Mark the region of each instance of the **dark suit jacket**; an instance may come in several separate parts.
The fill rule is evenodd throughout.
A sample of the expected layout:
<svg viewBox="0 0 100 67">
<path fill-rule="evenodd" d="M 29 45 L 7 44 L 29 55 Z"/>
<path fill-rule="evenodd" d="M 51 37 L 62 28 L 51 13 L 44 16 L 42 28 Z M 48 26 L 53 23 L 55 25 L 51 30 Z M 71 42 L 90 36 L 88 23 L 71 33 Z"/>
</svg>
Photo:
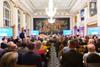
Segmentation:
<svg viewBox="0 0 100 67">
<path fill-rule="evenodd" d="M 94 53 L 93 53 L 89 55 L 86 60 L 87 63 L 100 63 L 100 56 Z"/>
<path fill-rule="evenodd" d="M 8 47 L 7 44 L 3 43 L 1 43 L 1 48 L 4 49 Z"/>
<path fill-rule="evenodd" d="M 41 56 L 33 52 L 29 52 L 23 55 L 19 55 L 18 60 L 18 64 L 29 65 L 36 65 L 36 67 L 42 67 L 41 64 Z"/>
<path fill-rule="evenodd" d="M 74 50 L 72 50 L 68 51 L 68 52 L 63 54 L 62 57 L 62 66 L 65 67 L 83 67 L 83 62 L 82 64 L 83 58 L 82 60 L 83 55 L 79 53 Z"/>
</svg>

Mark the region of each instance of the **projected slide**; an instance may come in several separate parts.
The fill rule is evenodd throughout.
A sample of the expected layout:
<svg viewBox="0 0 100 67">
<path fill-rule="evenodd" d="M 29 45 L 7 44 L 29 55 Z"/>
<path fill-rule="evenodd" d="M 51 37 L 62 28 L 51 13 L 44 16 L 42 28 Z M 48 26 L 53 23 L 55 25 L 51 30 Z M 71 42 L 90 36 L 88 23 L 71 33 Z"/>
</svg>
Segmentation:
<svg viewBox="0 0 100 67">
<path fill-rule="evenodd" d="M 13 36 L 13 29 L 11 28 L 0 28 L 0 37 L 6 36 L 9 37 Z"/>
<path fill-rule="evenodd" d="M 72 31 L 70 30 L 63 30 L 63 35 L 71 35 L 72 33 Z"/>
<path fill-rule="evenodd" d="M 94 27 L 92 28 L 88 28 L 88 33 L 86 34 L 91 35 L 100 35 L 100 27 Z"/>
<path fill-rule="evenodd" d="M 39 30 L 33 30 L 32 32 L 31 30 L 31 35 L 39 35 Z"/>
</svg>

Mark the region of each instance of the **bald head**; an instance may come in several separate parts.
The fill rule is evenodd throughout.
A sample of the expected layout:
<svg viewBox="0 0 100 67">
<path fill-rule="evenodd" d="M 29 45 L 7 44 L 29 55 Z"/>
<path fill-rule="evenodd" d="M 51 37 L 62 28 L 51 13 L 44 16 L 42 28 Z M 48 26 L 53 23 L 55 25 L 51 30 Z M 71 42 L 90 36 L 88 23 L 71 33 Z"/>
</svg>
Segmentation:
<svg viewBox="0 0 100 67">
<path fill-rule="evenodd" d="M 17 46 L 17 45 L 12 42 L 9 42 L 8 45 L 9 50 L 16 50 Z"/>
<path fill-rule="evenodd" d="M 88 46 L 87 44 L 88 52 L 94 52 L 95 50 L 95 45 L 93 44 L 89 44 Z"/>
</svg>

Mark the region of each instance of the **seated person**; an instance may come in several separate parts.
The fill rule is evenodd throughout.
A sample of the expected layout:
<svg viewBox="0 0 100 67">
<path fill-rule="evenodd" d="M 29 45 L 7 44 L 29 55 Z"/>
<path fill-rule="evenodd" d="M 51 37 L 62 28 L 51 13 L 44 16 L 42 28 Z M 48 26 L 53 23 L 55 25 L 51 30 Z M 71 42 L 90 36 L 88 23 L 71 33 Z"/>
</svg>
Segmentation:
<svg viewBox="0 0 100 67">
<path fill-rule="evenodd" d="M 28 46 L 29 51 L 26 53 L 22 55 L 19 55 L 18 60 L 18 64 L 23 65 L 36 65 L 36 67 L 42 67 L 41 60 L 41 56 L 38 54 L 34 52 L 34 47 L 33 43 L 30 43 Z M 19 62 L 20 62 L 20 63 L 19 64 Z"/>
<path fill-rule="evenodd" d="M 8 48 L 6 52 L 1 58 L 0 63 L 0 67 L 15 67 L 16 65 L 16 64 L 18 57 L 17 48 L 16 44 L 12 43 L 14 42 L 9 42 L 8 44 Z"/>
<path fill-rule="evenodd" d="M 86 60 L 87 63 L 100 63 L 100 56 L 97 54 L 93 53 L 89 55 L 88 56 Z"/>
<path fill-rule="evenodd" d="M 74 48 L 76 47 L 75 44 L 76 46 L 75 41 L 76 40 L 70 40 L 68 44 L 68 45 L 70 49 L 71 50 L 69 50 L 65 53 L 62 54 L 62 58 L 61 63 L 62 63 L 62 67 L 83 67 L 83 66 L 82 59 L 83 61 L 82 56 L 83 58 L 82 54 L 78 53 Z"/>
<path fill-rule="evenodd" d="M 28 46 L 27 38 L 23 38 L 23 40 L 20 47 L 18 48 L 18 52 L 21 56 L 22 55 L 28 52 L 27 44 Z"/>
<path fill-rule="evenodd" d="M 8 47 L 7 42 L 8 42 L 6 37 L 3 37 L 2 39 L 1 48 L 4 49 Z"/>
<path fill-rule="evenodd" d="M 85 53 L 83 57 L 83 62 L 86 63 L 86 61 L 87 57 L 91 54 L 95 54 L 100 55 L 100 53 L 96 52 L 95 47 L 95 45 L 94 44 L 90 44 L 87 46 L 88 52 L 89 53 Z"/>
</svg>

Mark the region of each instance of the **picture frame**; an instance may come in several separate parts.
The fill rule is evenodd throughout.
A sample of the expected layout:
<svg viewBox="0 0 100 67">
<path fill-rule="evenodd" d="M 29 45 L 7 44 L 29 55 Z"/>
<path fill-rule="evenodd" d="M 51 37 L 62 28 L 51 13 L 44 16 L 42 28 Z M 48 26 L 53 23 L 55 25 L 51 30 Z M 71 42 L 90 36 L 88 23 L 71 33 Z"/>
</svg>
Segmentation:
<svg viewBox="0 0 100 67">
<path fill-rule="evenodd" d="M 95 1 L 91 1 L 89 4 L 89 12 L 91 17 L 96 15 L 97 13 L 97 2 Z"/>
</svg>

